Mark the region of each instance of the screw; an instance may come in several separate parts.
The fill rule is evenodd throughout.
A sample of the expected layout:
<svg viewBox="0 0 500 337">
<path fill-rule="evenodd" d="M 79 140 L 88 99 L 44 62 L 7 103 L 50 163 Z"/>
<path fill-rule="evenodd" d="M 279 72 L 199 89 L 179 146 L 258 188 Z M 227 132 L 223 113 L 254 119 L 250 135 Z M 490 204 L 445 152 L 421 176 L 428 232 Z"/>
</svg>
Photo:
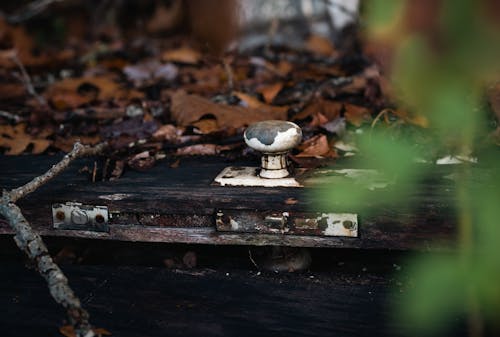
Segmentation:
<svg viewBox="0 0 500 337">
<path fill-rule="evenodd" d="M 55 214 L 57 220 L 62 221 L 65 219 L 65 213 L 62 211 L 60 210 L 56 212 L 56 216 Z"/>
<path fill-rule="evenodd" d="M 343 227 L 346 229 L 351 230 L 355 230 L 356 227 L 356 223 L 352 221 L 348 220 L 344 220 L 342 223 Z"/>
<path fill-rule="evenodd" d="M 88 216 L 86 212 L 82 210 L 78 209 L 74 209 L 71 213 L 71 219 L 73 223 L 79 225 L 83 225 L 87 223 L 88 221 Z"/>
<path fill-rule="evenodd" d="M 103 215 L 99 214 L 98 213 L 95 217 L 95 221 L 100 224 L 104 222 L 105 220 Z"/>
</svg>

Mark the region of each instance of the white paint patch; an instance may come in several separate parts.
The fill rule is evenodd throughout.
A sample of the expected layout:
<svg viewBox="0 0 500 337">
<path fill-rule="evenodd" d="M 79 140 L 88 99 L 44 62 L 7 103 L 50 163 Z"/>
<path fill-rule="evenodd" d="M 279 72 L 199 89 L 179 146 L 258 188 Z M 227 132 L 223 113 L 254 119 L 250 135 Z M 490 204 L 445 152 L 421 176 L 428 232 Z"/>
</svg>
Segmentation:
<svg viewBox="0 0 500 337">
<path fill-rule="evenodd" d="M 239 223 L 233 219 L 231 217 L 230 222 L 231 228 L 233 231 L 237 231 L 239 228 Z"/>
<path fill-rule="evenodd" d="M 271 179 L 262 178 L 256 174 L 260 168 L 254 167 L 226 167 L 215 179 L 214 181 L 222 186 L 246 186 L 279 187 L 303 187 L 296 179 L 291 177 Z"/>
<path fill-rule="evenodd" d="M 347 213 L 324 213 L 319 217 L 317 219 L 318 221 L 326 219 L 327 224 L 327 228 L 323 232 L 325 236 L 341 236 L 358 237 L 358 223 L 357 214 Z M 348 228 L 344 227 L 344 222 L 348 222 L 352 227 Z"/>
</svg>

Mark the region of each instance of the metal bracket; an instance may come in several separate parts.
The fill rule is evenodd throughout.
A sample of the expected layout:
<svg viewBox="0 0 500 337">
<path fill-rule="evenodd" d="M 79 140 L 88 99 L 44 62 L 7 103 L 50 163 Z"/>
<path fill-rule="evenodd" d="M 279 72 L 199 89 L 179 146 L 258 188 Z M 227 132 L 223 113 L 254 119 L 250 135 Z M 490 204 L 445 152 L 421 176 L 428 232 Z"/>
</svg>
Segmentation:
<svg viewBox="0 0 500 337">
<path fill-rule="evenodd" d="M 287 212 L 263 212 L 232 210 L 219 210 L 216 214 L 216 226 L 218 231 L 225 232 L 238 232 L 270 234 L 330 236 L 358 237 L 358 218 L 357 214 L 351 213 L 309 213 Z"/>
<path fill-rule="evenodd" d="M 75 202 L 67 202 L 64 204 L 53 204 L 52 209 L 53 227 L 56 229 L 82 230 L 100 232 L 109 232 L 109 225 L 108 227 L 109 215 L 108 208 L 105 206 L 99 206 L 85 205 Z"/>
</svg>

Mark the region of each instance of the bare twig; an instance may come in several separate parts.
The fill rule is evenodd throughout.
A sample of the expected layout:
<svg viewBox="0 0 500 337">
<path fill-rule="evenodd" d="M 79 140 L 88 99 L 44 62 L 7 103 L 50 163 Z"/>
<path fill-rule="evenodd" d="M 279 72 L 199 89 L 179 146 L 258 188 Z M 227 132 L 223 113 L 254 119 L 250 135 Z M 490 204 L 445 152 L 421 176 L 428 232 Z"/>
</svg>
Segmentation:
<svg viewBox="0 0 500 337">
<path fill-rule="evenodd" d="M 5 111 L 0 110 L 0 117 L 2 117 L 12 121 L 16 123 L 18 123 L 23 120 L 24 120 L 23 118 L 15 114 Z"/>
<path fill-rule="evenodd" d="M 60 304 L 66 309 L 68 318 L 78 337 L 90 337 L 95 336 L 90 324 L 88 312 L 82 308 L 80 301 L 69 286 L 68 281 L 62 271 L 52 259 L 42 239 L 31 227 L 19 208 L 14 202 L 35 190 L 55 177 L 65 169 L 74 160 L 80 157 L 94 155 L 103 151 L 107 144 L 103 143 L 93 147 L 85 146 L 76 142 L 72 151 L 65 156 L 60 162 L 55 165 L 44 174 L 34 179 L 28 183 L 20 187 L 9 192 L 4 191 L 0 200 L 0 214 L 6 219 L 10 226 L 15 232 L 14 240 L 19 248 L 24 251 L 31 260 L 34 261 L 41 276 L 47 281 L 50 292 L 55 301 Z"/>
<path fill-rule="evenodd" d="M 10 225 L 15 231 L 14 239 L 17 245 L 31 260 L 35 262 L 40 275 L 47 281 L 50 292 L 55 301 L 60 304 L 66 309 L 71 325 L 74 326 L 78 336 L 90 337 L 95 335 L 90 326 L 88 312 L 81 307 L 80 301 L 69 286 L 68 281 L 59 267 L 54 262 L 49 254 L 47 249 L 40 236 L 35 233 L 17 205 L 13 203 L 9 202 L 8 195 L 3 195 L 0 207 L 0 213 L 6 218 Z"/>
<path fill-rule="evenodd" d="M 31 78 L 27 72 L 23 64 L 19 58 L 17 54 L 17 51 L 14 51 L 10 57 L 13 62 L 14 62 L 21 72 L 22 77 L 22 81 L 26 88 L 29 94 L 36 98 L 41 105 L 47 105 L 47 102 L 44 97 L 40 96 L 36 91 L 33 85 Z"/>
<path fill-rule="evenodd" d="M 230 62 L 228 59 L 224 59 L 223 62 L 224 69 L 226 74 L 229 91 L 232 92 L 234 89 L 234 74 L 231 67 Z"/>
<path fill-rule="evenodd" d="M 42 175 L 35 178 L 26 184 L 7 193 L 11 202 L 15 202 L 19 199 L 34 191 L 55 177 L 60 173 L 74 160 L 81 157 L 97 155 L 108 145 L 104 142 L 93 147 L 85 146 L 80 143 L 75 143 L 72 151 L 65 155 L 63 159 Z"/>
<path fill-rule="evenodd" d="M 248 250 L 249 256 L 249 258 L 252 263 L 259 271 L 260 268 L 259 267 L 253 258 L 252 254 L 250 249 Z"/>
<path fill-rule="evenodd" d="M 48 8 L 52 4 L 58 2 L 65 1 L 63 0 L 36 0 L 24 6 L 20 9 L 14 14 L 5 16 L 6 20 L 11 23 L 20 23 L 25 21 L 39 14 Z"/>
</svg>

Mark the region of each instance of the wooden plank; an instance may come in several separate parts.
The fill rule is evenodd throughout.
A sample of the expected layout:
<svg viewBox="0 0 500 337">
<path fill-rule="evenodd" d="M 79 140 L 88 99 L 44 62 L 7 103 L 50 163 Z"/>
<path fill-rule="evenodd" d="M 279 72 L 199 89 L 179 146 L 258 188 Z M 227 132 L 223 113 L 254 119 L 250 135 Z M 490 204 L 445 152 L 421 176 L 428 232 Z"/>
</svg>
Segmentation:
<svg viewBox="0 0 500 337">
<path fill-rule="evenodd" d="M 282 245 L 401 249 L 415 249 L 448 248 L 452 246 L 455 234 L 454 221 L 450 214 L 453 203 L 453 182 L 445 179 L 423 180 L 406 203 L 408 207 L 403 208 L 399 205 L 386 205 L 376 208 L 371 205 L 360 205 L 359 210 L 329 209 L 328 212 L 355 212 L 360 215 L 359 238 L 340 238 L 310 237 L 299 235 L 224 234 L 215 232 L 214 228 L 216 212 L 221 209 L 258 212 L 273 211 L 307 212 L 318 211 L 312 207 L 318 202 L 309 196 L 307 189 L 297 188 L 224 187 L 211 185 L 213 179 L 225 166 L 246 165 L 253 164 L 246 162 L 232 162 L 228 164 L 223 158 L 183 158 L 179 168 L 170 168 L 167 162 L 160 162 L 153 168 L 145 172 L 127 171 L 118 181 L 90 183 L 90 174 L 81 171 L 85 167 L 93 167 L 94 161 L 89 159 L 76 162 L 63 174 L 19 203 L 28 219 L 45 235 L 100 238 L 119 240 L 221 244 Z M 51 204 L 73 201 L 94 205 L 106 205 L 114 214 L 109 235 L 82 231 L 54 231 L 51 227 Z M 0 163 L 0 187 L 7 189 L 18 186 L 43 172 L 57 161 L 58 157 L 34 156 L 2 157 Z M 9 233 L 8 229 L 0 223 L 0 233 Z M 159 228 L 158 227 L 187 227 L 187 229 Z M 439 174 L 440 178 L 446 174 L 446 168 Z"/>
<path fill-rule="evenodd" d="M 405 329 L 415 329 L 393 319 L 393 308 L 402 301 L 407 283 L 403 278 L 396 279 L 389 273 L 374 273 L 375 266 L 369 263 L 369 270 L 361 272 L 362 266 L 368 266 L 364 261 L 361 266 L 354 268 L 360 272 L 342 273 L 345 267 L 329 273 L 312 273 L 288 275 L 260 274 L 239 269 L 211 270 L 206 269 L 170 271 L 163 268 L 139 267 L 70 266 L 63 268 L 74 290 L 81 297 L 83 305 L 89 310 L 93 323 L 110 331 L 115 336 L 127 337 L 132 336 L 154 337 L 158 336 L 200 336 L 207 337 L 230 336 L 374 336 L 403 336 Z M 63 311 L 50 298 L 43 280 L 33 271 L 27 270 L 21 265 L 15 266 L 1 265 L 3 280 L 0 289 L 0 307 L 7 308 L 0 317 L 3 335 L 13 337 L 58 336 L 57 328 L 63 325 Z M 440 336 L 467 336 L 467 331 L 461 317 L 456 317 L 453 328 Z M 447 327 L 443 321 L 440 326 Z"/>
</svg>

